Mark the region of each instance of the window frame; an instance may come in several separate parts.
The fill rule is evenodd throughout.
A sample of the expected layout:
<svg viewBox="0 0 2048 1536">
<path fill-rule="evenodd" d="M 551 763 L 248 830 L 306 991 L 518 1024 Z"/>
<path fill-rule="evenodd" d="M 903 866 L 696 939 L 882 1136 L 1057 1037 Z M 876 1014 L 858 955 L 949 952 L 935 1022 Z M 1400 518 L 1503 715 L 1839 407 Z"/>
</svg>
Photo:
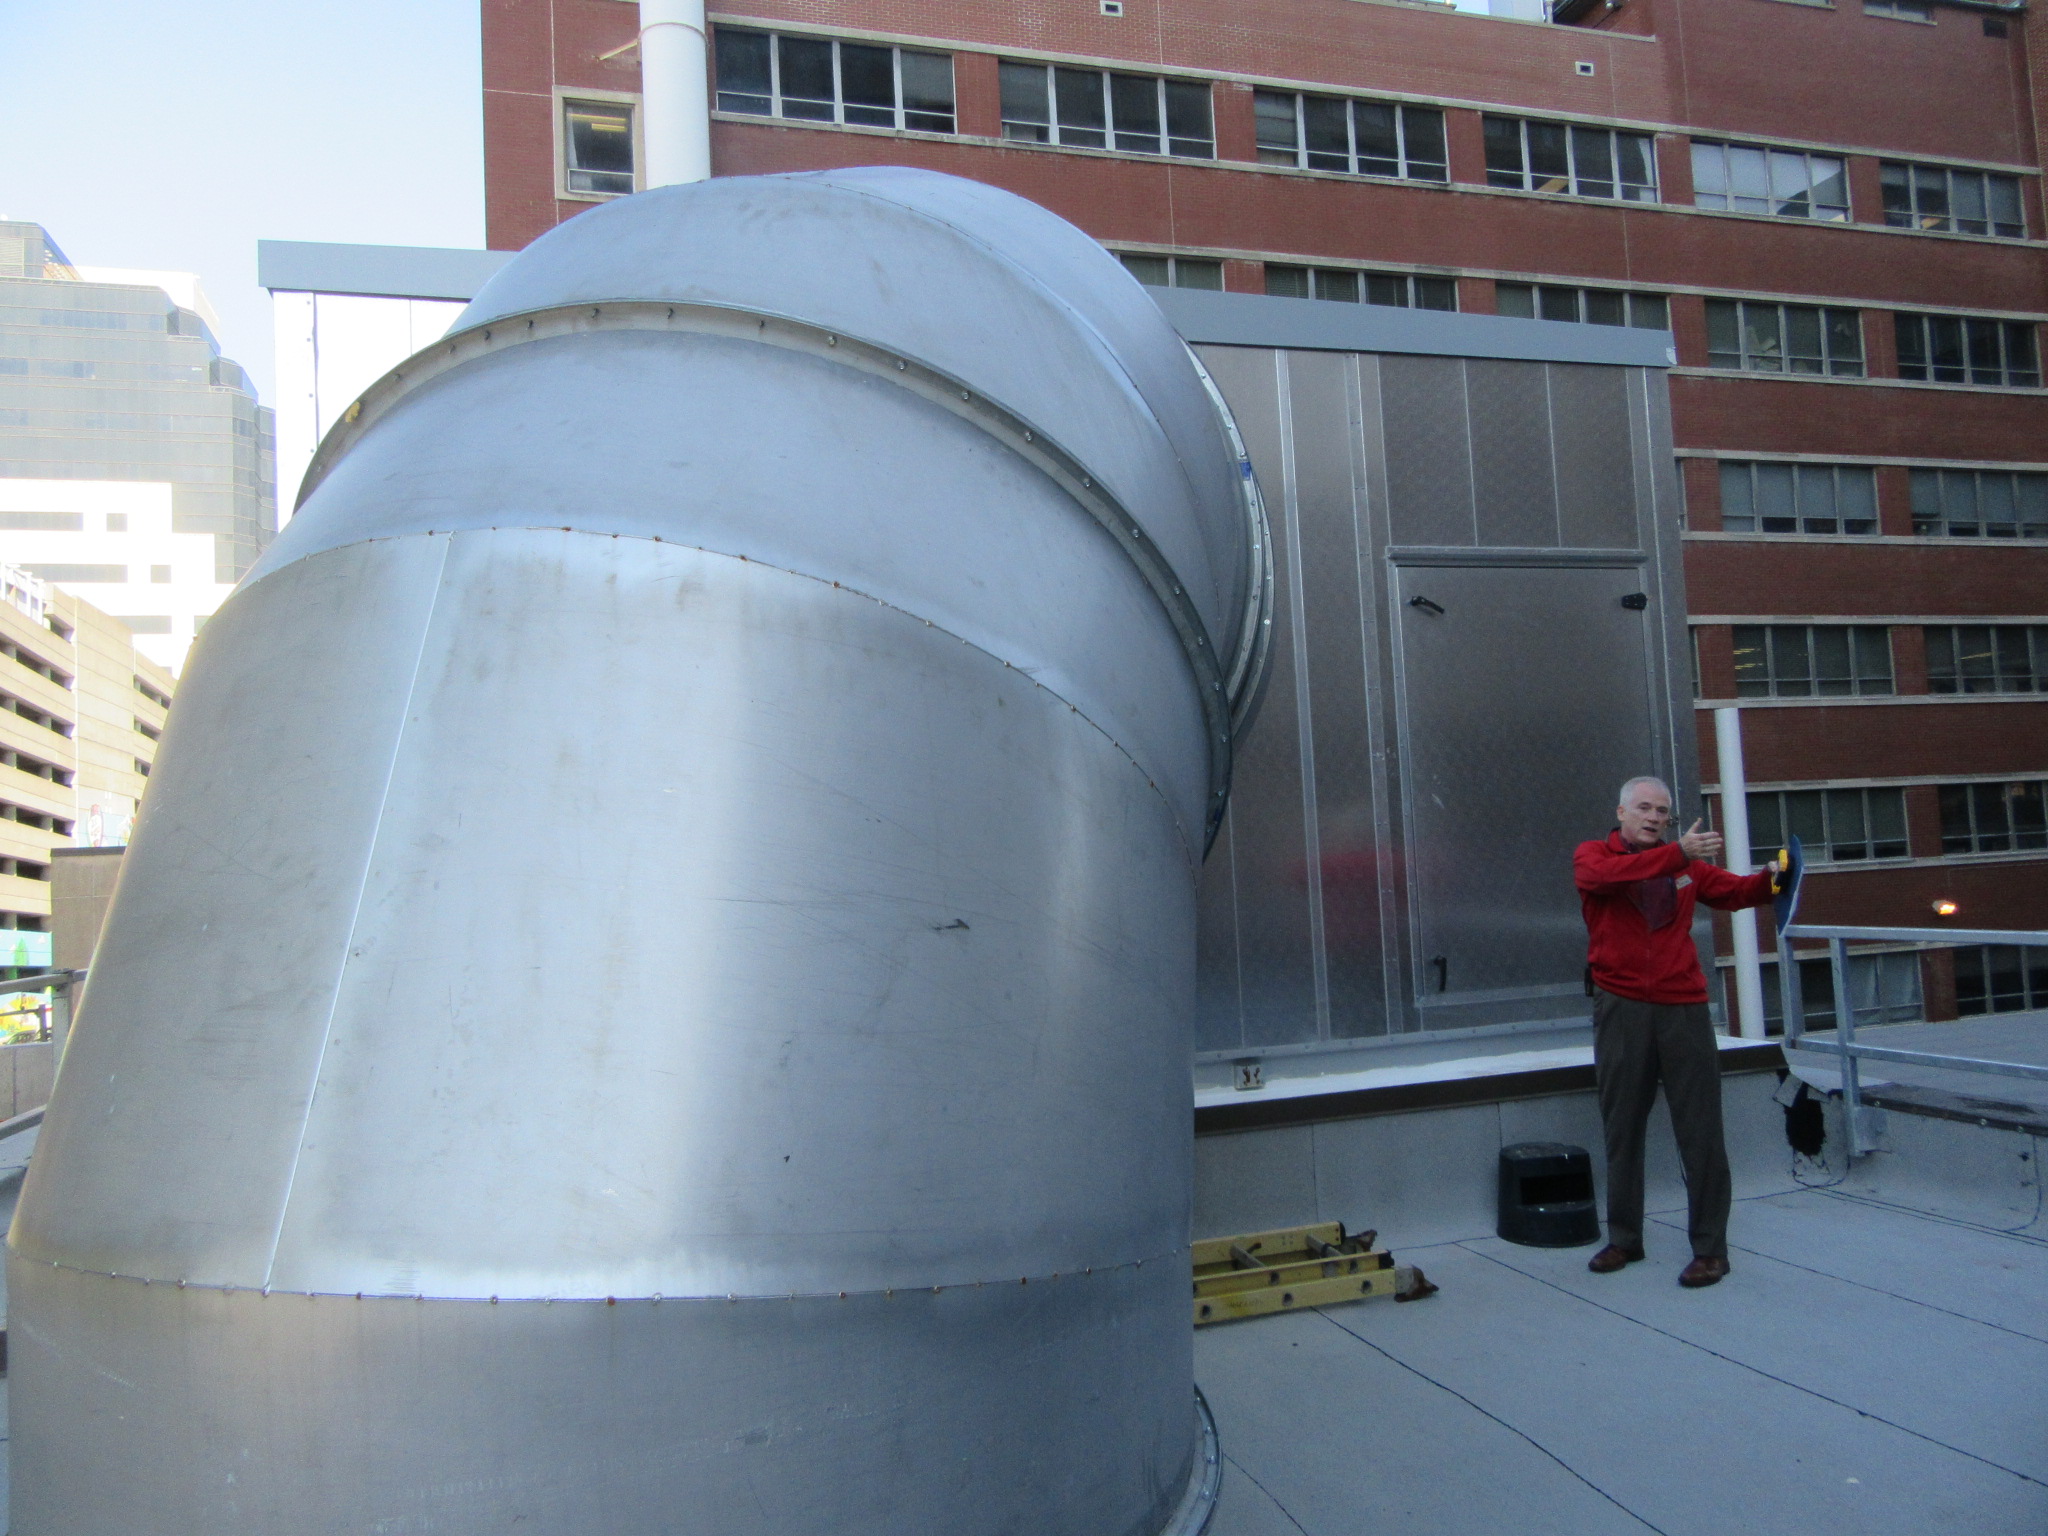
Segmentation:
<svg viewBox="0 0 2048 1536">
<path fill-rule="evenodd" d="M 1735 698 L 1796 699 L 1819 702 L 1834 698 L 1897 696 L 1898 670 L 1889 625 L 1823 624 L 1730 625 L 1735 672 Z M 1845 678 L 1821 677 L 1815 633 L 1843 634 L 1848 669 Z M 1759 652 L 1762 674 L 1744 678 L 1744 635 L 1759 636 Z M 1862 665 L 1869 653 L 1865 647 L 1881 647 L 1884 663 L 1881 686 L 1877 686 L 1877 671 L 1869 671 L 1869 685 Z M 1794 675 L 1789 665 L 1796 652 L 1804 653 L 1804 676 Z M 1836 681 L 1847 686 L 1822 691 Z"/>
<path fill-rule="evenodd" d="M 1721 502 L 1723 532 L 1864 538 L 1880 535 L 1875 466 L 1866 465 L 1724 458 L 1717 460 Z M 1764 471 L 1784 470 L 1789 486 L 1789 513 L 1765 512 L 1760 489 L 1765 482 Z M 1844 476 L 1859 476 L 1867 490 L 1868 518 L 1842 517 Z M 1730 487 L 1746 479 L 1746 499 L 1749 510 L 1732 515 L 1749 519 L 1749 527 L 1730 527 Z M 1804 509 L 1805 498 L 1816 493 L 1821 475 L 1827 475 L 1832 516 L 1824 517 Z M 1791 523 L 1789 527 L 1765 526 L 1773 520 Z M 1833 527 L 1811 527 L 1818 522 L 1832 522 Z M 1851 522 L 1866 526 L 1849 528 Z"/>
<path fill-rule="evenodd" d="M 1450 275 L 1322 266 L 1294 263 L 1268 262 L 1263 264 L 1266 294 L 1274 295 L 1273 281 L 1276 274 L 1301 274 L 1307 292 L 1276 296 L 1440 312 L 1458 313 L 1457 279 Z M 1451 299 L 1449 306 L 1419 303 L 1423 284 L 1433 285 L 1432 292 L 1444 293 Z M 1398 284 L 1403 297 L 1397 303 L 1372 294 L 1387 292 L 1387 284 Z M 1354 292 L 1347 296 L 1341 290 L 1347 278 Z M 1321 291 L 1326 284 L 1338 290 L 1327 294 Z"/>
<path fill-rule="evenodd" d="M 1573 196 L 1613 202 L 1662 203 L 1654 136 L 1629 130 L 1488 112 L 1481 115 L 1488 188 L 1556 196 Z M 1558 178 L 1532 169 L 1538 155 L 1531 145 L 1531 129 L 1562 135 L 1566 186 L 1537 185 L 1539 174 L 1552 184 Z M 1639 142 L 1647 182 L 1625 183 L 1620 174 L 1620 144 L 1623 139 Z M 1580 169 L 1580 144 L 1604 135 L 1607 177 L 1583 175 Z M 1506 126 L 1514 126 L 1515 167 L 1497 163 L 1496 148 Z M 1603 182 L 1615 189 L 1609 192 L 1587 191 L 1583 184 Z M 1545 146 L 1544 157 L 1548 158 L 1551 146 Z"/>
<path fill-rule="evenodd" d="M 1867 377 L 1867 352 L 1861 309 L 1770 300 L 1705 299 L 1709 368 L 1804 377 Z M 1806 353 L 1793 357 L 1795 317 L 1815 316 L 1813 338 L 1819 343 L 1820 354 Z M 1775 354 L 1752 349 L 1751 343 L 1761 329 L 1752 323 L 1752 316 L 1760 317 L 1767 311 L 1776 311 L 1774 324 Z M 1838 326 L 1853 334 L 1856 349 L 1852 360 L 1846 352 L 1837 355 Z M 1717 332 L 1724 341 L 1728 331 L 1716 323 L 1725 316 L 1732 325 L 1736 351 L 1716 346 Z M 1786 361 L 1819 363 L 1818 367 L 1782 367 Z M 1766 366 L 1766 357 L 1775 357 L 1776 363 Z"/>
<path fill-rule="evenodd" d="M 1937 785 L 1943 856 L 2000 855 L 2048 850 L 2048 778 L 2017 778 L 2008 780 L 1972 781 Z M 1988 802 L 2002 802 L 2002 827 L 1986 827 Z M 2023 820 L 2014 814 L 2013 801 L 2032 799 L 2031 815 Z M 2003 839 L 2002 846 L 1985 846 L 1988 839 Z"/>
<path fill-rule="evenodd" d="M 1199 291 L 1224 291 L 1222 258 L 1186 256 L 1171 253 L 1141 252 L 1112 249 L 1111 253 L 1134 279 L 1148 287 L 1184 288 Z M 1138 262 L 1165 262 L 1168 281 L 1164 284 L 1148 283 L 1133 264 Z M 1205 282 L 1187 283 L 1180 281 L 1184 268 L 1197 268 L 1205 273 L 1213 271 L 1216 280 L 1213 285 Z"/>
<path fill-rule="evenodd" d="M 639 94 L 593 89 L 557 87 L 553 90 L 553 147 L 555 171 L 555 196 L 561 201 L 602 202 L 629 195 L 629 191 L 587 191 L 573 188 L 570 179 L 568 113 L 573 104 L 624 108 L 629 114 L 633 162 L 632 191 L 643 190 L 645 183 L 644 127 L 643 99 Z"/>
<path fill-rule="evenodd" d="M 1920 537 L 2007 539 L 2018 541 L 2048 540 L 2048 473 L 1984 468 L 1913 467 L 1909 471 L 1910 514 L 1913 534 Z M 2006 488 L 2006 505 L 2013 512 L 2010 524 L 1986 516 L 1986 485 L 2002 483 Z M 1969 481 L 1972 516 L 1960 519 L 1952 510 L 1962 499 L 1949 497 L 1951 484 Z"/>
<path fill-rule="evenodd" d="M 2048 950 L 2018 945 L 1959 946 L 1955 951 L 1955 981 L 1958 1017 L 1973 1017 L 2048 1007 Z M 2004 995 L 1994 991 L 1997 974 L 1995 957 L 2009 953 L 2014 957 L 2020 982 L 2019 1001 L 2002 1007 L 1995 1000 Z M 1965 956 L 1973 958 L 1974 965 L 1965 967 Z"/>
<path fill-rule="evenodd" d="M 1909 823 L 1903 787 L 1864 786 L 1849 788 L 1798 789 L 1749 791 L 1745 797 L 1751 831 L 1750 860 L 1752 867 L 1764 867 L 1793 831 L 1800 835 L 1807 860 L 1815 865 L 1870 865 L 1911 859 Z M 1878 837 L 1872 796 L 1888 797 L 1893 836 Z M 1853 841 L 1836 837 L 1836 824 L 1852 807 L 1864 835 Z M 1816 814 L 1797 818 L 1806 830 L 1795 825 L 1791 802 L 1796 798 L 1804 805 L 1810 797 Z M 1837 847 L 1861 846 L 1869 851 L 1849 856 L 1838 855 Z M 1816 823 L 1821 830 L 1818 837 L 1808 835 Z"/>
<path fill-rule="evenodd" d="M 1886 227 L 1987 238 L 2024 240 L 2028 238 L 2025 199 L 2020 176 L 1932 162 L 1880 159 L 1879 168 L 1883 221 Z M 1972 230 L 1959 227 L 1965 220 L 1956 211 L 1955 187 L 1958 177 L 1980 182 L 1979 207 L 1983 210 L 1982 229 Z M 2017 223 L 1993 217 L 1992 196 L 1994 184 L 2002 184 L 2011 188 L 2012 209 L 2018 216 Z M 1941 199 L 1945 211 L 1937 212 L 1920 207 L 1926 181 L 1941 177 Z M 1893 198 L 1899 181 L 1903 181 L 1904 199 Z"/>
<path fill-rule="evenodd" d="M 2038 388 L 2042 386 L 2037 321 L 1910 311 L 1893 311 L 1898 377 L 1919 382 L 1985 388 Z M 1998 360 L 1994 367 L 1983 362 L 1994 344 Z M 2014 363 L 2015 356 L 2023 356 L 2024 362 Z"/>
<path fill-rule="evenodd" d="M 1009 144 L 1035 144 L 1050 148 L 1078 149 L 1213 162 L 1218 158 L 1213 80 L 1025 60 L 999 59 L 999 140 Z M 1116 82 L 1150 82 L 1154 88 L 1156 135 L 1129 135 L 1117 125 Z M 1091 74 L 1100 80 L 1100 127 L 1080 123 L 1070 126 L 1063 122 L 1062 76 L 1072 83 Z M 1043 122 L 1010 116 L 1010 84 L 1026 71 L 1041 71 L 1044 81 Z M 1200 92 L 1206 124 L 1206 139 L 1173 132 L 1173 87 Z M 1156 137 L 1158 149 L 1134 148 L 1118 141 L 1126 137 Z M 1101 134 L 1102 143 L 1068 142 L 1063 134 Z M 1174 146 L 1199 143 L 1207 147 L 1200 153 L 1189 153 Z M 1043 137 L 1011 132 L 1012 127 L 1043 130 Z"/>
<path fill-rule="evenodd" d="M 1645 291 L 1542 283 L 1496 282 L 1496 313 L 1510 317 L 1613 326 L 1634 329 L 1670 330 L 1669 295 Z M 1594 319 L 1590 313 L 1593 295 L 1611 295 L 1621 303 L 1624 318 L 1618 320 Z M 1502 306 L 1502 297 L 1510 292 L 1528 295 L 1528 312 Z M 1544 311 L 1561 305 L 1566 294 L 1575 313 L 1568 316 Z M 1637 318 L 1638 308 L 1656 317 L 1650 322 Z"/>
<path fill-rule="evenodd" d="M 1845 157 L 1735 140 L 1695 138 L 1690 141 L 1690 161 L 1693 173 L 1695 208 L 1769 218 L 1797 218 L 1818 223 L 1848 223 L 1852 221 L 1850 188 Z M 1762 156 L 1764 196 L 1756 197 L 1735 192 L 1733 161 L 1736 153 Z M 1834 180 L 1840 189 L 1840 203 L 1819 204 L 1813 195 L 1823 183 L 1813 174 L 1816 161 L 1834 165 Z M 1780 165 L 1799 161 L 1803 174 L 1803 191 L 1783 199 L 1776 189 Z M 1701 189 L 1710 178 L 1702 177 L 1702 161 L 1718 152 L 1720 159 L 1719 192 L 1708 192 Z M 1804 200 L 1807 211 L 1787 211 L 1790 204 Z M 1768 205 L 1753 207 L 1737 206 L 1739 201 Z M 1820 207 L 1835 211 L 1819 213 Z"/>
<path fill-rule="evenodd" d="M 1979 624 L 1922 625 L 1927 661 L 1928 693 L 1955 697 L 2048 694 L 2048 625 L 1988 622 Z M 1972 672 L 1966 664 L 1982 658 L 1990 665 Z M 1983 651 L 1967 651 L 1966 646 L 1984 645 Z M 2024 656 L 2019 667 L 2012 664 Z"/>
<path fill-rule="evenodd" d="M 1362 97 L 1332 96 L 1319 93 L 1258 88 L 1254 94 L 1255 152 L 1260 165 L 1285 165 L 1293 169 L 1448 186 L 1450 180 L 1444 110 L 1440 107 Z M 1384 158 L 1362 154 L 1357 110 L 1361 107 L 1382 108 L 1392 111 L 1396 137 L 1395 172 L 1361 169 L 1363 160 Z M 1309 103 L 1343 106 L 1346 143 L 1343 166 L 1310 164 L 1311 155 L 1334 157 L 1336 151 L 1310 149 Z M 1433 116 L 1440 159 L 1426 160 L 1411 154 L 1410 114 Z M 1291 104 L 1294 143 L 1291 148 L 1264 139 L 1265 125 L 1272 120 L 1261 108 L 1284 100 Z M 1436 174 L 1419 174 L 1412 166 L 1431 167 Z M 1268 157 L 1285 153 L 1291 157 L 1286 161 Z"/>
<path fill-rule="evenodd" d="M 712 109 L 735 116 L 814 126 L 957 137 L 959 133 L 959 96 L 954 53 L 867 40 L 814 34 L 797 29 L 719 23 L 712 28 Z M 790 95 L 783 89 L 783 41 L 829 45 L 832 77 L 831 116 L 786 112 L 787 101 L 822 104 L 823 97 Z M 723 38 L 760 37 L 768 40 L 769 88 L 765 99 L 760 92 L 727 89 L 719 65 L 719 45 Z M 889 52 L 893 101 L 887 109 L 866 101 L 848 104 L 844 50 L 849 47 Z M 903 61 L 906 55 L 945 61 L 949 106 L 944 114 L 907 104 Z M 849 104 L 854 110 L 891 113 L 890 123 L 849 120 Z M 767 100 L 769 110 L 761 111 L 725 104 L 726 96 Z M 951 125 L 944 128 L 908 121 L 912 117 L 947 117 Z"/>
</svg>

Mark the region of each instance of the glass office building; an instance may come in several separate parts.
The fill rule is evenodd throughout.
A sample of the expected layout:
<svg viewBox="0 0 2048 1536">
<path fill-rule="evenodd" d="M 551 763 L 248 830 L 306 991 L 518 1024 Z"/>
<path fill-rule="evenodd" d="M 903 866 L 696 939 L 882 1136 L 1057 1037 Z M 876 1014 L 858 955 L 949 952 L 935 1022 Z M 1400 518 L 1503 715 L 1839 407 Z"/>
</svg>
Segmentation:
<svg viewBox="0 0 2048 1536">
<path fill-rule="evenodd" d="M 276 528 L 273 412 L 258 405 L 251 383 L 238 365 L 224 357 L 204 319 L 153 285 L 84 281 L 44 230 L 34 223 L 0 221 L 0 477 L 52 480 L 141 481 L 170 484 L 175 531 L 213 535 L 217 581 L 238 580 Z"/>
</svg>

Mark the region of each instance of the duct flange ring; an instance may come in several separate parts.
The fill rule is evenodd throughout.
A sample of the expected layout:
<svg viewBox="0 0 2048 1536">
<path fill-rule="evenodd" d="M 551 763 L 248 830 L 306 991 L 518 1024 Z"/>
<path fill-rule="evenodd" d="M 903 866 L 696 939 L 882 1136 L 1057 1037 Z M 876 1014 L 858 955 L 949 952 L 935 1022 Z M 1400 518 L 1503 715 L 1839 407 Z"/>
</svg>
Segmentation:
<svg viewBox="0 0 2048 1536">
<path fill-rule="evenodd" d="M 1214 1512 L 1219 1494 L 1222 1469 L 1219 1438 L 1211 1409 L 1198 1385 L 1194 1392 L 1197 1439 L 1194 1464 L 1182 1502 L 1159 1536 L 1200 1536 L 1206 1529 Z"/>
<path fill-rule="evenodd" d="M 452 334 L 372 385 L 321 443 L 300 486 L 301 505 L 364 434 L 415 390 L 480 358 L 537 342 L 608 331 L 705 334 L 798 351 L 897 385 L 971 423 L 1046 474 L 1101 525 L 1138 569 L 1179 635 L 1210 730 L 1210 809 L 1203 837 L 1213 840 L 1228 794 L 1232 739 L 1248 724 L 1265 670 L 1273 585 L 1270 541 L 1262 501 L 1234 423 L 1206 372 L 1189 352 L 1237 454 L 1249 532 L 1251 596 L 1226 666 L 1210 642 L 1201 615 L 1152 538 L 1096 475 L 1034 424 L 946 373 L 883 346 L 793 317 L 736 305 L 615 300 L 601 305 L 567 305 L 503 316 Z M 524 327 L 507 335 L 508 320 L 524 320 Z"/>
</svg>

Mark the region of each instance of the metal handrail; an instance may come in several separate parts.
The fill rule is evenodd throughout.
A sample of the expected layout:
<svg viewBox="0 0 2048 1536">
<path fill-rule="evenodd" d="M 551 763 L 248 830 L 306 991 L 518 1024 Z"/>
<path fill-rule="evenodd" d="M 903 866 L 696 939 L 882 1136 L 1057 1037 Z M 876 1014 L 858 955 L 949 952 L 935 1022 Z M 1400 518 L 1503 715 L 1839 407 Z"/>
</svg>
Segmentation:
<svg viewBox="0 0 2048 1536">
<path fill-rule="evenodd" d="M 79 988 L 88 973 L 84 970 L 60 969 L 0 982 L 0 996 L 47 991 L 52 994 L 51 1005 L 37 1040 L 22 1043 L 55 1043 L 61 1052 L 75 1008 Z M 0 1138 L 4 1138 L 5 1131 L 0 1129 Z"/>
<path fill-rule="evenodd" d="M 1866 1060 L 2048 1080 L 2048 1066 L 1996 1061 L 1941 1053 L 1862 1045 L 1856 1040 L 1856 1009 L 1848 984 L 1847 945 L 1853 941 L 1949 946 L 1979 944 L 2048 947 L 2048 931 L 1848 926 L 1793 923 L 1781 932 L 1778 943 L 1781 1007 L 1787 1048 L 1834 1054 L 1841 1062 L 1849 1157 L 1864 1153 L 1860 1062 Z M 1831 1042 L 1805 1040 L 1803 1004 L 1793 944 L 1797 939 L 1822 939 L 1827 942 L 1835 1000 L 1836 1039 Z"/>
</svg>

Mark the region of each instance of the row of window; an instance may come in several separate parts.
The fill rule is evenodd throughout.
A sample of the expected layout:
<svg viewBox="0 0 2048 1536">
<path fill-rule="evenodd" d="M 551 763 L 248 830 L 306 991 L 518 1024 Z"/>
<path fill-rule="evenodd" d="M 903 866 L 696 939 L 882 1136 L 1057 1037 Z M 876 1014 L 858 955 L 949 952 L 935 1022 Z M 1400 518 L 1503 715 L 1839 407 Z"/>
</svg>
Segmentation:
<svg viewBox="0 0 2048 1536">
<path fill-rule="evenodd" d="M 1752 864 L 1763 865 L 1793 836 L 1800 838 L 1806 857 L 1816 862 L 1854 862 L 1909 858 L 1904 789 L 1899 786 L 1816 790 L 1752 791 L 1747 796 Z M 1944 856 L 2048 850 L 2048 783 L 2040 780 L 1936 785 Z"/>
<path fill-rule="evenodd" d="M 1731 627 L 1737 698 L 1817 698 L 1890 695 L 1896 692 L 1889 629 L 1879 625 L 1820 624 L 1812 625 L 1738 625 Z M 1929 693 L 1947 695 L 2048 693 L 2048 625 L 2008 624 L 1923 625 Z"/>
<path fill-rule="evenodd" d="M 69 820 L 8 802 L 0 801 L 0 819 L 31 826 L 67 837 L 72 833 L 73 823 Z"/>
<path fill-rule="evenodd" d="M 1870 535 L 1878 531 L 1875 470 L 1867 466 L 1781 463 L 1722 460 L 1719 469 L 1723 531 L 1740 532 Z M 1975 538 L 2048 538 L 2048 474 L 2020 471 L 1949 469 L 1912 469 L 1909 477 L 1913 534 Z"/>
<path fill-rule="evenodd" d="M 1845 377 L 1866 376 L 1861 316 L 1858 310 L 1764 301 L 1706 300 L 1708 366 L 1733 370 Z M 1912 314 L 1894 315 L 1902 379 L 2032 388 L 2040 383 L 2033 323 Z M 1455 279 L 1267 262 L 1264 287 L 1267 294 L 1456 310 Z M 1668 299 L 1662 294 L 1544 284 L 1496 283 L 1496 313 L 1513 317 L 1669 329 Z M 1139 279 L 1160 286 L 1222 287 L 1222 263 L 1209 258 L 1121 257 Z"/>
<path fill-rule="evenodd" d="M 71 675 L 29 650 L 4 637 L 0 637 L 0 656 L 12 661 L 62 688 L 70 688 L 73 681 Z"/>
<path fill-rule="evenodd" d="M 0 766 L 12 768 L 66 787 L 72 786 L 73 775 L 71 770 L 12 748 L 0 747 Z"/>
<path fill-rule="evenodd" d="M 950 134 L 957 131 L 952 58 L 948 53 L 720 26 L 715 32 L 716 104 L 721 111 L 815 122 Z M 999 64 L 1001 136 L 1021 142 L 1209 159 L 1216 154 L 1210 83 L 1083 67 L 1006 61 Z M 1294 168 L 1442 183 L 1449 181 L 1444 116 L 1439 108 L 1291 91 L 1259 90 L 1254 97 L 1258 160 Z M 1482 122 L 1487 183 L 1499 188 L 1641 202 L 1659 201 L 1654 138 L 1644 133 L 1486 113 Z M 1701 208 L 1843 222 L 1851 216 L 1845 162 L 1837 156 L 1715 140 L 1695 140 L 1692 149 L 1695 205 Z M 2017 177 L 1915 162 L 1881 161 L 1884 222 L 1897 227 L 2023 239 L 2026 232 Z M 565 102 L 566 183 L 571 192 L 614 194 L 633 190 L 632 109 L 622 103 Z"/>
<path fill-rule="evenodd" d="M 31 703 L 6 692 L 0 692 L 0 711 L 6 711 L 64 737 L 71 737 L 74 733 L 74 726 L 70 721 L 46 711 Z"/>
</svg>

